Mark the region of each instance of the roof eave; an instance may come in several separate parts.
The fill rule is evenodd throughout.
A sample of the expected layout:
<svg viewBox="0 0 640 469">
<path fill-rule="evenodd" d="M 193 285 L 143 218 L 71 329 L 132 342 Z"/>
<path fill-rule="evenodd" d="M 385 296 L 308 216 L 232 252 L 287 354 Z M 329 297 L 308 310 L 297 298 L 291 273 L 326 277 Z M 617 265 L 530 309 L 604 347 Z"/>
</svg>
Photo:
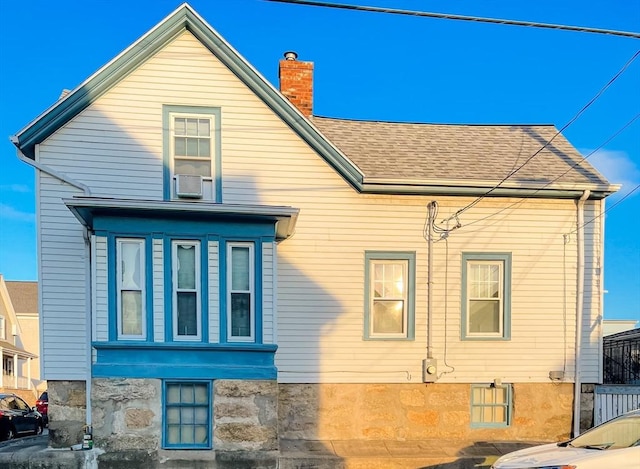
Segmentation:
<svg viewBox="0 0 640 469">
<path fill-rule="evenodd" d="M 183 31 L 188 30 L 258 96 L 288 125 L 342 176 L 350 184 L 357 190 L 362 182 L 363 174 L 341 151 L 319 132 L 315 126 L 247 61 L 188 5 L 184 3 L 155 27 L 73 90 L 64 98 L 58 101 L 10 139 L 26 157 L 35 160 L 35 146 L 43 141 L 97 99 L 148 58 Z"/>
<path fill-rule="evenodd" d="M 590 199 L 602 199 L 620 190 L 621 185 L 577 183 L 573 184 L 561 183 L 508 183 L 500 184 L 490 181 L 470 181 L 454 180 L 448 181 L 444 180 L 432 181 L 401 179 L 365 178 L 359 192 L 366 193 L 434 195 L 469 196 L 484 196 L 490 191 L 491 196 L 496 197 L 542 198 L 565 198 L 569 199 L 578 198 L 583 195 L 586 190 L 590 190 Z"/>
<path fill-rule="evenodd" d="M 190 214 L 196 214 L 210 218 L 230 216 L 271 220 L 276 223 L 276 240 L 281 241 L 293 236 L 298 217 L 299 209 L 288 206 L 277 206 L 226 204 L 217 204 L 189 202 L 142 200 L 101 198 L 97 197 L 76 197 L 62 200 L 84 227 L 92 230 L 96 213 L 122 214 L 151 215 L 170 217 L 183 217 Z"/>
</svg>

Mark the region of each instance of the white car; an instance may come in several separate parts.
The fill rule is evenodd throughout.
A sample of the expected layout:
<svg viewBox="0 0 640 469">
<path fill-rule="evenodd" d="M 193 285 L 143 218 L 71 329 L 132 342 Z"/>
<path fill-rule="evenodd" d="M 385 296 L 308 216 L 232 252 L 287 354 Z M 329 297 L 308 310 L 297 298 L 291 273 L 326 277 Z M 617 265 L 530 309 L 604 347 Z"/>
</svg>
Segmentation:
<svg viewBox="0 0 640 469">
<path fill-rule="evenodd" d="M 635 410 L 622 415 L 591 429 L 571 440 L 559 443 L 555 443 L 532 447 L 507 454 L 499 458 L 491 469 L 640 469 L 640 410 Z"/>
</svg>

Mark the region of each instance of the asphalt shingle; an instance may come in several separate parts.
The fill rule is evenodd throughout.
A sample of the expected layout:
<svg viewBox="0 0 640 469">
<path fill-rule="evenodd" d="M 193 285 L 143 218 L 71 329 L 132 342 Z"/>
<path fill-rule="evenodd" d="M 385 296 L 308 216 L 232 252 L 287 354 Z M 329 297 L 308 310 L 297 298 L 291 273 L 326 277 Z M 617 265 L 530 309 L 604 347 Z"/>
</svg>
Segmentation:
<svg viewBox="0 0 640 469">
<path fill-rule="evenodd" d="M 313 116 L 311 120 L 318 130 L 338 148 L 369 178 L 420 180 L 459 180 L 499 182 L 528 160 L 531 160 L 509 178 L 509 182 L 523 184 L 546 184 L 552 182 L 570 184 L 609 184 L 606 180 L 568 141 L 553 125 L 477 125 L 408 123 L 350 120 Z"/>
</svg>

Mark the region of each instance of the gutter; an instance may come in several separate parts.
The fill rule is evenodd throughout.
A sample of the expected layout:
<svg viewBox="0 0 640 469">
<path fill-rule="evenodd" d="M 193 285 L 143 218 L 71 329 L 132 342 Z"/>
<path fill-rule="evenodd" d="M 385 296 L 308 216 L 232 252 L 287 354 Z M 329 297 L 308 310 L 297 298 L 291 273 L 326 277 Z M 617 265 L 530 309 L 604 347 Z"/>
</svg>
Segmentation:
<svg viewBox="0 0 640 469">
<path fill-rule="evenodd" d="M 93 293 L 91 277 L 92 248 L 91 237 L 88 229 L 83 226 L 83 237 L 85 242 L 86 258 L 89 262 L 85 262 L 85 290 L 87 293 L 86 303 L 87 307 L 86 328 L 87 354 L 87 377 L 85 378 L 86 416 L 85 434 L 91 431 L 92 420 L 91 407 L 91 389 L 92 385 L 91 376 L 91 364 L 92 356 L 91 351 L 92 317 Z M 90 196 L 91 192 L 88 186 L 48 167 L 35 160 L 28 157 L 21 151 L 21 146 L 19 140 L 16 136 L 11 136 L 10 141 L 17 147 L 17 157 L 23 162 L 39 171 L 44 173 L 64 183 L 83 191 L 85 196 Z M 40 309 L 42 312 L 42 305 L 40 304 Z"/>
<path fill-rule="evenodd" d="M 574 395 L 573 437 L 580 435 L 580 414 L 581 410 L 580 406 L 581 392 L 581 356 L 584 300 L 584 285 L 585 273 L 584 250 L 584 205 L 590 194 L 590 190 L 586 190 L 578 200 L 577 205 L 577 282 L 576 305 L 576 335 L 575 350 Z"/>
</svg>

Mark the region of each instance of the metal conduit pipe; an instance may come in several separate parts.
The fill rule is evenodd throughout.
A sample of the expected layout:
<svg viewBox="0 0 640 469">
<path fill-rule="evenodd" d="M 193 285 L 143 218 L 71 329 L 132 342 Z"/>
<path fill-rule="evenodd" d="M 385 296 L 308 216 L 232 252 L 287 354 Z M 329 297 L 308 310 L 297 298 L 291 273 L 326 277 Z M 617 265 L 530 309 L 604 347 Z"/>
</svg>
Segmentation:
<svg viewBox="0 0 640 469">
<path fill-rule="evenodd" d="M 585 268 L 584 255 L 584 205 L 590 194 L 590 190 L 585 190 L 577 203 L 577 282 L 576 305 L 576 328 L 574 376 L 574 404 L 573 437 L 580 435 L 580 414 L 581 384 L 581 356 L 582 338 L 584 295 Z"/>
</svg>

